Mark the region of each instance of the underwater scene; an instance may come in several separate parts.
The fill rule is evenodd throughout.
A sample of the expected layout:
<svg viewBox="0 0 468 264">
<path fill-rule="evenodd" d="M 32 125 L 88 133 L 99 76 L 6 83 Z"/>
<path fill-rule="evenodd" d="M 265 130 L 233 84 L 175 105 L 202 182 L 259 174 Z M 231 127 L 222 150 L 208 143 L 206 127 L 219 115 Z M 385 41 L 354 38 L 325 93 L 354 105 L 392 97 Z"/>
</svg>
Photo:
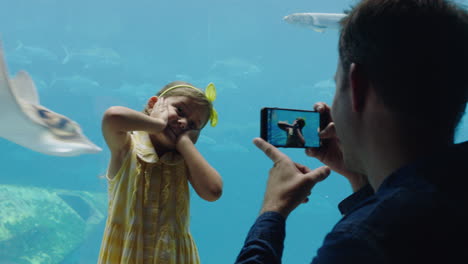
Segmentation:
<svg viewBox="0 0 468 264">
<path fill-rule="evenodd" d="M 334 76 L 338 59 L 338 28 L 314 24 L 288 15 L 300 13 L 343 13 L 357 1 L 351 0 L 132 0 L 0 0 L 0 59 L 2 64 L 0 78 L 0 264 L 88 264 L 97 262 L 108 212 L 108 183 L 105 177 L 111 154 L 102 135 L 101 124 L 104 113 L 110 106 L 124 106 L 141 112 L 150 98 L 168 83 L 178 80 L 188 82 L 203 89 L 212 83 L 216 86 L 216 99 L 213 103 L 218 115 L 217 127 L 205 126 L 195 146 L 223 178 L 223 194 L 216 202 L 205 202 L 190 186 L 190 230 L 199 252 L 201 264 L 234 263 L 249 230 L 259 213 L 269 170 L 273 164 L 251 141 L 260 135 L 260 110 L 265 107 L 310 110 L 317 101 L 331 105 L 335 89 Z M 288 218 L 283 263 L 309 263 L 327 234 L 341 216 L 337 208 L 338 203 L 352 192 L 347 179 L 333 172 L 326 180 L 315 186 L 308 203 L 300 205 Z M 322 166 L 319 161 L 306 156 L 303 148 L 280 148 L 293 160 L 312 168 Z M 468 141 L 468 119 L 465 115 L 457 130 L 456 142 Z M 293 122 L 297 116 L 277 117 L 278 121 Z M 310 124 L 312 118 L 306 118 L 305 123 Z M 280 130 L 284 139 L 286 131 Z"/>
</svg>

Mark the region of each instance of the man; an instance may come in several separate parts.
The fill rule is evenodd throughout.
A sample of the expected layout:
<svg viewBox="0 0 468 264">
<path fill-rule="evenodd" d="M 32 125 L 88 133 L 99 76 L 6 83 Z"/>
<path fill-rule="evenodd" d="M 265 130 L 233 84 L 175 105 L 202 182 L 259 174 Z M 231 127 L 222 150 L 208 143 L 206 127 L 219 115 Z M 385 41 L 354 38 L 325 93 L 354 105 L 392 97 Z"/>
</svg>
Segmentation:
<svg viewBox="0 0 468 264">
<path fill-rule="evenodd" d="M 363 0 L 342 20 L 339 47 L 339 61 L 335 78 L 336 90 L 332 108 L 322 103 L 316 104 L 314 108 L 333 121 L 320 133 L 325 145 L 320 149 L 306 149 L 307 154 L 318 159 L 328 166 L 312 170 L 294 162 L 267 142 L 257 138 L 253 141 L 275 163 L 270 173 L 260 215 L 250 231 L 236 263 L 281 263 L 286 218 L 300 203 L 307 202 L 312 186 L 327 177 L 331 169 L 345 176 L 350 182 L 354 193 L 338 205 L 343 217 L 328 234 L 312 263 L 328 264 L 343 263 L 468 263 L 468 141 L 454 145 L 455 130 L 466 108 L 468 92 L 468 15 L 466 11 L 446 0 Z"/>
</svg>

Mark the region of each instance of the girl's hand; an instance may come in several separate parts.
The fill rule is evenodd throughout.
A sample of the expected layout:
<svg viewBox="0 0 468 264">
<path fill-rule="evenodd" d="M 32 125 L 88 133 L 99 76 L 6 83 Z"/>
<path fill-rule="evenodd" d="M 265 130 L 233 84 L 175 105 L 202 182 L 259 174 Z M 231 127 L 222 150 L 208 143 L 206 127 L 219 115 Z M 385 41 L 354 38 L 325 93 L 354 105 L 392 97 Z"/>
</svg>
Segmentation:
<svg viewBox="0 0 468 264">
<path fill-rule="evenodd" d="M 355 191 L 367 184 L 367 180 L 365 175 L 349 171 L 345 165 L 343 155 L 339 145 L 339 140 L 336 134 L 335 126 L 330 113 L 331 108 L 324 103 L 318 103 L 314 105 L 314 109 L 320 113 L 322 117 L 329 121 L 328 125 L 323 130 L 319 132 L 319 135 L 322 140 L 322 146 L 319 148 L 306 148 L 306 155 L 316 158 L 326 165 L 334 171 L 346 177 L 350 182 Z"/>
<path fill-rule="evenodd" d="M 167 126 L 168 120 L 168 115 L 169 111 L 168 110 L 168 105 L 166 100 L 162 97 L 158 97 L 158 99 L 154 105 L 151 111 L 150 116 L 151 117 L 159 119 L 165 124 L 165 128 Z"/>
<path fill-rule="evenodd" d="M 182 148 L 187 144 L 195 144 L 197 141 L 200 134 L 200 130 L 188 130 L 181 134 L 177 140 L 176 147 L 176 149 L 180 152 L 181 152 L 180 148 Z"/>
</svg>

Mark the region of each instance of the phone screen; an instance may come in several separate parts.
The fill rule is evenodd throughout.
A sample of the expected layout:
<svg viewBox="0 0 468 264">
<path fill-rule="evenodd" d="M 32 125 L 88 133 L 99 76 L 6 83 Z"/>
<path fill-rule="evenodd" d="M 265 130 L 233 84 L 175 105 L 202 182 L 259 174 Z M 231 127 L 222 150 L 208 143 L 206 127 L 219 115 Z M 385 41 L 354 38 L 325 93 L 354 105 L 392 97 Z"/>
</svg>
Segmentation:
<svg viewBox="0 0 468 264">
<path fill-rule="evenodd" d="M 320 128 L 321 122 L 320 114 L 315 111 L 278 108 L 272 108 L 266 107 L 261 110 L 261 137 L 276 147 L 295 148 L 320 147 L 321 143 L 318 134 Z"/>
</svg>

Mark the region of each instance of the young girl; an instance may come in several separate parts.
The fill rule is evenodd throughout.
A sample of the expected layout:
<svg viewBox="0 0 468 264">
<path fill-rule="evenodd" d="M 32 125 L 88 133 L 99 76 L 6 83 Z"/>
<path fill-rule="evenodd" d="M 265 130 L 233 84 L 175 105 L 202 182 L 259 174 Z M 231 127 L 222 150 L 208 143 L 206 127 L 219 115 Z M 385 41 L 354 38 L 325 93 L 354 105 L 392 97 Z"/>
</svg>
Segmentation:
<svg viewBox="0 0 468 264">
<path fill-rule="evenodd" d="M 98 263 L 121 264 L 145 263 L 192 264 L 199 263 L 198 251 L 189 231 L 189 181 L 200 197 L 208 201 L 216 201 L 222 194 L 222 179 L 216 170 L 210 166 L 194 146 L 202 129 L 209 120 L 213 127 L 217 122 L 217 114 L 212 104 L 216 96 L 215 86 L 211 84 L 203 91 L 186 82 L 177 81 L 166 85 L 157 95 L 150 98 L 143 113 L 123 107 L 113 106 L 105 112 L 102 123 L 102 131 L 111 153 L 111 158 L 107 173 L 109 184 L 109 204 L 108 215 Z"/>
<path fill-rule="evenodd" d="M 291 147 L 302 147 L 306 144 L 305 139 L 302 132 L 303 127 L 306 125 L 304 118 L 303 118 L 297 117 L 292 124 L 287 123 L 289 122 L 283 121 L 279 121 L 277 125 L 281 129 L 287 132 L 287 137 L 286 146 Z"/>
</svg>

